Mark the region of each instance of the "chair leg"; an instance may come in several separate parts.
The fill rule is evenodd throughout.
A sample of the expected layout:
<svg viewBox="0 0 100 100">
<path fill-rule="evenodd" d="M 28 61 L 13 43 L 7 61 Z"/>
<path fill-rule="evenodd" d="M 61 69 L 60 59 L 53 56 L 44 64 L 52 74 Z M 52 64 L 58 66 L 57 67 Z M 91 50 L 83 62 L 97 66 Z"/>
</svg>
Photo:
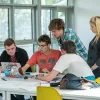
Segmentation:
<svg viewBox="0 0 100 100">
<path fill-rule="evenodd" d="M 32 95 L 31 97 L 30 95 L 30 98 L 28 99 L 25 100 L 34 100 Z"/>
<path fill-rule="evenodd" d="M 36 96 L 32 96 L 33 99 L 31 100 L 36 100 Z"/>
</svg>

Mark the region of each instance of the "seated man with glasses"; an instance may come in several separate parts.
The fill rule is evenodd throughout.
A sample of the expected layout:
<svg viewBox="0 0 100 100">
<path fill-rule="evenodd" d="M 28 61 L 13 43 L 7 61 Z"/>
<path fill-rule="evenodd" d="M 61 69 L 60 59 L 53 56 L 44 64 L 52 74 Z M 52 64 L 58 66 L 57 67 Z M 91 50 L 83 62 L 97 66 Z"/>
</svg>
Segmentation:
<svg viewBox="0 0 100 100">
<path fill-rule="evenodd" d="M 36 65 L 34 64 L 38 64 L 39 68 L 39 72 L 42 73 L 47 73 L 51 71 L 61 55 L 61 52 L 59 50 L 55 50 L 50 48 L 51 42 L 51 40 L 49 36 L 47 35 L 42 35 L 38 38 L 38 42 L 39 50 L 35 52 L 25 65 L 20 69 L 18 70 L 21 71 L 20 73 L 24 74 L 27 69 L 31 66 Z"/>
</svg>

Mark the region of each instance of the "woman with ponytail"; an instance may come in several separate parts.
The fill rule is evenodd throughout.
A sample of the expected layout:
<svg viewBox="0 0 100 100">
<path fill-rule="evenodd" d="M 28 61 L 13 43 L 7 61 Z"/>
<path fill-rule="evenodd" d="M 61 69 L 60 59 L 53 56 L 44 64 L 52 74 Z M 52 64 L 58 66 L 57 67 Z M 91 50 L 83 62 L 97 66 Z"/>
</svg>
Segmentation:
<svg viewBox="0 0 100 100">
<path fill-rule="evenodd" d="M 95 35 L 95 36 L 92 40 L 89 45 L 88 55 L 88 59 L 87 62 L 91 68 L 96 78 L 100 77 L 100 16 L 94 16 L 96 17 L 92 17 L 90 20 L 90 26 L 92 31 Z"/>
</svg>

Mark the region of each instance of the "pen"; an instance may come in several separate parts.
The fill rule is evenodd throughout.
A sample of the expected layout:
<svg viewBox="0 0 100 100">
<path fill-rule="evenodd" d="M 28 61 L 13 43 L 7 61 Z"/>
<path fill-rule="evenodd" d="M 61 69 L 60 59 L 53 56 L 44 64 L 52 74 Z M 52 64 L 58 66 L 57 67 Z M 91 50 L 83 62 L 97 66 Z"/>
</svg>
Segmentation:
<svg viewBox="0 0 100 100">
<path fill-rule="evenodd" d="M 7 81 L 5 78 L 1 78 L 2 80 Z"/>
</svg>

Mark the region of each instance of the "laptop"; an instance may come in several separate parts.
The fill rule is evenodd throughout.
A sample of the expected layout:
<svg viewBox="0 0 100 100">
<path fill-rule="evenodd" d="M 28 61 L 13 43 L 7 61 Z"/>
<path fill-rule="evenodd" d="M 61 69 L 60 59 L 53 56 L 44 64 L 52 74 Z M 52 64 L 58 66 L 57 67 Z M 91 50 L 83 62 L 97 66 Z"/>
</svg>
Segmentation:
<svg viewBox="0 0 100 100">
<path fill-rule="evenodd" d="M 10 70 L 14 67 L 15 67 L 19 69 L 21 67 L 20 63 L 12 62 L 1 62 L 1 66 L 3 71 L 6 70 L 12 71 Z"/>
</svg>

